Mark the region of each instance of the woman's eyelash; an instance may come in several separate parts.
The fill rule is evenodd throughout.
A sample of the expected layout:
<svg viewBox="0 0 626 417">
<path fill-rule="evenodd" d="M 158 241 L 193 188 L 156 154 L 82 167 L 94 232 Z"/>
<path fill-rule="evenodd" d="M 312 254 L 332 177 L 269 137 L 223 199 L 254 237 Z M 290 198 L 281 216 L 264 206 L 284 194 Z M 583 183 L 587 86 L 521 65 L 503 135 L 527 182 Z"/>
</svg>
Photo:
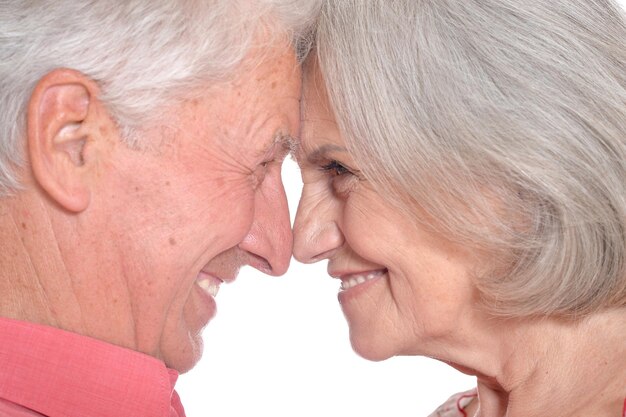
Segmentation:
<svg viewBox="0 0 626 417">
<path fill-rule="evenodd" d="M 328 164 L 321 166 L 321 170 L 325 172 L 329 172 L 333 174 L 335 176 L 339 176 L 347 174 L 351 174 L 351 171 L 337 161 L 333 160 L 328 163 Z"/>
</svg>

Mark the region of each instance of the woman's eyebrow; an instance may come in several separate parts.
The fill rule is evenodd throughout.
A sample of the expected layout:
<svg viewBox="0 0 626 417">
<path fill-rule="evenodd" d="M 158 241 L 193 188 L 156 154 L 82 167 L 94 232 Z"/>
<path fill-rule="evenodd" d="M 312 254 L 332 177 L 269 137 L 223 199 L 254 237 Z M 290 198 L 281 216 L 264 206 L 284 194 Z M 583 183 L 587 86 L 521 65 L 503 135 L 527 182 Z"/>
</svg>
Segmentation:
<svg viewBox="0 0 626 417">
<path fill-rule="evenodd" d="M 307 159 L 310 163 L 314 163 L 320 161 L 318 160 L 324 159 L 327 154 L 333 152 L 338 152 L 343 153 L 347 152 L 346 148 L 338 145 L 332 144 L 326 144 L 318 147 L 311 152 L 307 154 Z"/>
</svg>

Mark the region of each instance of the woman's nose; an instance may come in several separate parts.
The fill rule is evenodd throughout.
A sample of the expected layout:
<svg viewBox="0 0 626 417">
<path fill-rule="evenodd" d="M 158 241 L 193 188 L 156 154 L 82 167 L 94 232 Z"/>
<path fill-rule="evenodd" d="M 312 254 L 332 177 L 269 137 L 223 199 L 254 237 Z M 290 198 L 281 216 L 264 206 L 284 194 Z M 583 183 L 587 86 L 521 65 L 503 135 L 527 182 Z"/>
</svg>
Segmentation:
<svg viewBox="0 0 626 417">
<path fill-rule="evenodd" d="M 344 244 L 344 237 L 337 223 L 337 216 L 339 208 L 336 202 L 313 194 L 305 184 L 298 208 L 294 225 L 294 245 L 293 254 L 296 260 L 303 263 L 313 263 L 330 257 Z"/>
</svg>

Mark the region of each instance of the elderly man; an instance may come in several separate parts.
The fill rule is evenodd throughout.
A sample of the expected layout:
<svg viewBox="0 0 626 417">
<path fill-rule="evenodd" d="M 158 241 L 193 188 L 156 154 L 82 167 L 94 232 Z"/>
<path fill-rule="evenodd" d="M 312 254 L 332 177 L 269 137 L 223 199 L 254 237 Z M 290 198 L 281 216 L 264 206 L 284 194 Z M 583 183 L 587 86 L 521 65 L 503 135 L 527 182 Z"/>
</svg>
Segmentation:
<svg viewBox="0 0 626 417">
<path fill-rule="evenodd" d="M 0 416 L 181 416 L 185 414 L 173 388 L 178 373 L 192 368 L 202 353 L 201 330 L 215 313 L 215 297 L 221 283 L 234 280 L 241 265 L 247 264 L 273 275 L 283 274 L 288 267 L 292 244 L 287 205 L 280 177 L 281 162 L 299 128 L 300 73 L 296 51 L 315 16 L 315 1 L 228 0 L 28 1 L 13 0 L 0 3 L 0 241 Z"/>
</svg>

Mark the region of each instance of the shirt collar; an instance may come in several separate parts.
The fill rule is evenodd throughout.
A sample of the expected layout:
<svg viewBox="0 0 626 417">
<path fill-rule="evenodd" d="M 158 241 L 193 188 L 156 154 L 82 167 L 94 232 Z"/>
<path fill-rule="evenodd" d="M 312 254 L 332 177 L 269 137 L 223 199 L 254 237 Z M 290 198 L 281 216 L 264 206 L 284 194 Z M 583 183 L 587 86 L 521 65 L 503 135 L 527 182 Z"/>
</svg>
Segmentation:
<svg viewBox="0 0 626 417">
<path fill-rule="evenodd" d="M 179 373 L 166 368 L 163 362 L 147 355 L 63 330 L 4 318 L 0 319 L 0 397 L 50 417 L 73 415 L 105 416 L 168 417 L 179 408 L 176 404 L 172 408 L 172 401 L 179 402 L 173 389 Z"/>
</svg>

